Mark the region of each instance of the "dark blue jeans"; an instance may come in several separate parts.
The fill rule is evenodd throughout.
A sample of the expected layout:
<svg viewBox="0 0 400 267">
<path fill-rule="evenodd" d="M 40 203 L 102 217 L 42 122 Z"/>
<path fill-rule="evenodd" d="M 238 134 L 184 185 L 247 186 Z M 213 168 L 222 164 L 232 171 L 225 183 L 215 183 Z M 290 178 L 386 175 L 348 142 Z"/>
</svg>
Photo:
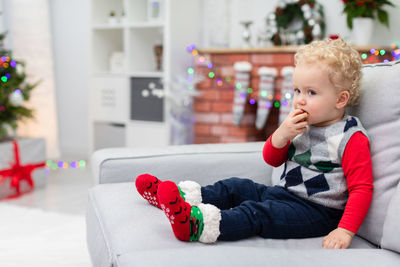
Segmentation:
<svg viewBox="0 0 400 267">
<path fill-rule="evenodd" d="M 280 239 L 316 237 L 326 235 L 331 231 L 336 228 L 341 218 L 343 211 L 325 207 L 301 198 L 287 191 L 285 188 L 278 186 L 271 187 L 256 183 L 249 179 L 232 178 L 219 181 L 212 185 L 206 186 L 201 188 L 203 203 L 213 204 L 221 210 L 220 233 L 219 240 L 237 240 L 247 238 L 253 236 L 260 236 L 264 238 L 275 238 Z"/>
</svg>

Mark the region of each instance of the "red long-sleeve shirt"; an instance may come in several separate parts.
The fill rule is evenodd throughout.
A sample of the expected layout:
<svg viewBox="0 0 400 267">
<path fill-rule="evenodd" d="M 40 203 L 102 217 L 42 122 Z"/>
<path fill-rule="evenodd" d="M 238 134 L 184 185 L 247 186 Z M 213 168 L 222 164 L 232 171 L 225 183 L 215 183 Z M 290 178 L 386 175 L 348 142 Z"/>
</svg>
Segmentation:
<svg viewBox="0 0 400 267">
<path fill-rule="evenodd" d="M 373 185 L 372 170 L 369 139 L 362 133 L 358 132 L 353 134 L 348 142 L 343 155 L 341 163 L 345 177 L 346 177 L 349 196 L 344 212 L 338 227 L 340 227 L 356 233 L 361 225 L 368 211 L 372 198 Z M 263 152 L 263 157 L 266 163 L 275 167 L 282 165 L 288 158 L 288 154 L 287 153 L 290 142 L 290 140 L 284 148 L 278 148 L 274 147 L 271 142 L 272 134 L 264 145 Z"/>
</svg>

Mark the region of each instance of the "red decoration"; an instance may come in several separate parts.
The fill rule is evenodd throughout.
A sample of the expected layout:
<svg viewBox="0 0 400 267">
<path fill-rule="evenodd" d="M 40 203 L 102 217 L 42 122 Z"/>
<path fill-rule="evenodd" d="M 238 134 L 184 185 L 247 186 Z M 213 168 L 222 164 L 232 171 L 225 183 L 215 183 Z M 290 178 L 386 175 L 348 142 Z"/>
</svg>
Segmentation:
<svg viewBox="0 0 400 267">
<path fill-rule="evenodd" d="M 21 165 L 20 162 L 19 147 L 17 141 L 14 140 L 13 143 L 14 151 L 15 163 L 10 163 L 11 167 L 12 168 L 8 169 L 0 170 L 0 184 L 9 178 L 11 178 L 10 187 L 11 189 L 15 188 L 16 193 L 7 197 L 8 198 L 13 198 L 17 197 L 21 195 L 20 189 L 20 185 L 21 181 L 25 181 L 29 184 L 31 188 L 29 192 L 34 188 L 34 182 L 32 178 L 32 173 L 36 168 L 40 168 L 46 166 L 45 162 L 35 164 L 31 164 Z"/>
<path fill-rule="evenodd" d="M 339 38 L 339 35 L 333 34 L 332 34 L 328 37 L 332 40 L 335 40 Z"/>
</svg>

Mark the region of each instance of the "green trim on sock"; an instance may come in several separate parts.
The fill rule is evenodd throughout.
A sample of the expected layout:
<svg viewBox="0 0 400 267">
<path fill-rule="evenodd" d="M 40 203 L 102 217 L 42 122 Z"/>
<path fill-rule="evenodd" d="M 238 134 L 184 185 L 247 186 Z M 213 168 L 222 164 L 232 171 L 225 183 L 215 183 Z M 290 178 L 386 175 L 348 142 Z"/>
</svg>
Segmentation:
<svg viewBox="0 0 400 267">
<path fill-rule="evenodd" d="M 183 199 L 185 202 L 185 196 L 184 198 L 185 194 L 181 189 L 179 186 L 177 186 L 179 190 L 180 194 L 180 195 Z"/>
<path fill-rule="evenodd" d="M 198 241 L 202 233 L 204 226 L 203 219 L 203 215 L 201 211 L 198 207 L 194 206 L 191 207 L 190 226 L 190 241 Z"/>
</svg>

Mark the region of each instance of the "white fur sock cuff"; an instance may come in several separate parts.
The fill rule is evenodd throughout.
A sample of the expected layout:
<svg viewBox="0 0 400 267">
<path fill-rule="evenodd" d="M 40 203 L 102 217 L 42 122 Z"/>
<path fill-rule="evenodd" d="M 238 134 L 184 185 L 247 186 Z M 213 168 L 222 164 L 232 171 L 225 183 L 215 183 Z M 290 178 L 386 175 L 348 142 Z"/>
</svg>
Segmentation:
<svg viewBox="0 0 400 267">
<path fill-rule="evenodd" d="M 184 194 L 185 201 L 189 203 L 192 206 L 198 206 L 202 201 L 201 190 L 201 186 L 197 183 L 193 181 L 183 181 L 178 184 L 178 185 L 181 190 L 185 195 Z"/>
<path fill-rule="evenodd" d="M 264 76 L 263 75 L 276 77 L 278 73 L 277 72 L 276 68 L 266 67 L 262 67 L 258 69 L 258 73 L 260 76 Z"/>
<path fill-rule="evenodd" d="M 242 62 L 235 62 L 234 66 L 234 70 L 238 72 L 250 72 L 252 68 L 252 64 L 250 62 L 244 61 L 240 61 Z"/>
<path fill-rule="evenodd" d="M 217 239 L 220 234 L 219 228 L 221 219 L 221 213 L 219 209 L 215 206 L 210 204 L 199 204 L 198 207 L 202 213 L 204 226 L 202 233 L 199 239 L 200 242 L 205 243 L 212 243 L 216 242 Z"/>
</svg>

